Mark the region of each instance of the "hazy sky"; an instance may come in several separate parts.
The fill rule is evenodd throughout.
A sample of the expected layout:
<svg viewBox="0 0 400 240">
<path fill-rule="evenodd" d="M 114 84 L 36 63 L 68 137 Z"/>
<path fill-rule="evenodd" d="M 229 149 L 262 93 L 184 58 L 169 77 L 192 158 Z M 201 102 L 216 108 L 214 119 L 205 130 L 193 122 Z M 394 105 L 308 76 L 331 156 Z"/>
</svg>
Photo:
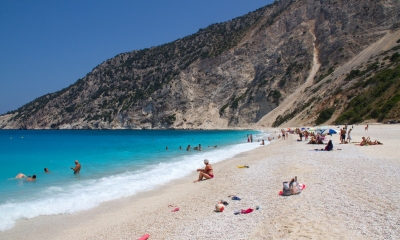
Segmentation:
<svg viewBox="0 0 400 240">
<path fill-rule="evenodd" d="M 100 63 L 121 53 L 164 44 L 194 33 L 210 24 L 227 21 L 233 18 L 241 16 L 273 2 L 273 0 L 151 0 L 112 1 L 94 0 L 43 1 L 2 0 L 0 6 L 0 114 L 13 110 L 45 94 L 57 91 L 68 86 L 84 76 Z"/>
</svg>

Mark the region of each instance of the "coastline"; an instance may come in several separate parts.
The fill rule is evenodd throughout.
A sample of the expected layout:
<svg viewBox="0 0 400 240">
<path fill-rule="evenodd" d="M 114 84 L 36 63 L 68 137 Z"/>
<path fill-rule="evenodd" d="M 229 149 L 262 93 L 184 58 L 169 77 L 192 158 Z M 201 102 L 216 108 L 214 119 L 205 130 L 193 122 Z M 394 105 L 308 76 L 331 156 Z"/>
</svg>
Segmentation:
<svg viewBox="0 0 400 240">
<path fill-rule="evenodd" d="M 364 132 L 364 126 L 355 126 L 352 135 L 353 141 L 358 141 L 363 136 L 369 136 L 384 143 L 384 145 L 362 147 L 351 144 L 338 145 L 338 135 L 333 135 L 334 149 L 343 149 L 330 152 L 318 152 L 311 150 L 322 145 L 308 145 L 304 142 L 296 142 L 297 136 L 289 134 L 289 140 L 277 139 L 272 143 L 215 164 L 210 160 L 216 175 L 214 179 L 196 183 L 192 182 L 197 176 L 195 171 L 189 176 L 172 182 L 165 186 L 133 196 L 107 202 L 96 208 L 69 215 L 43 216 L 28 220 L 19 220 L 14 228 L 0 233 L 0 239 L 32 238 L 49 239 L 83 239 L 96 238 L 119 239 L 123 238 L 136 239 L 146 233 L 150 234 L 150 239 L 255 239 L 288 238 L 393 238 L 400 236 L 398 221 L 400 201 L 399 196 L 395 188 L 400 166 L 397 150 L 400 125 L 370 125 L 369 132 Z M 277 196 L 283 181 L 287 181 L 297 175 L 300 183 L 304 183 L 308 186 L 300 195 L 285 197 Z M 230 203 L 221 214 L 213 212 L 215 204 L 221 199 Z M 249 214 L 233 215 L 234 210 L 254 208 L 259 205 L 261 209 Z M 228 196 L 234 194 L 241 197 L 242 201 L 232 201 Z M 178 206 L 180 210 L 172 213 L 169 204 Z M 235 166 L 247 164 L 250 168 L 240 169 Z"/>
</svg>

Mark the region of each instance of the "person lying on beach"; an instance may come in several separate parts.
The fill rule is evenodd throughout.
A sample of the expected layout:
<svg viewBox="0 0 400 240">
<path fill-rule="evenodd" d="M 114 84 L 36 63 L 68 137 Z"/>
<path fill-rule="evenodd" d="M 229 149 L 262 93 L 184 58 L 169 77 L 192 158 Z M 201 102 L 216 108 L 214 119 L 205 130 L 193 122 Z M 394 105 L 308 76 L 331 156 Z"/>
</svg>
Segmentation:
<svg viewBox="0 0 400 240">
<path fill-rule="evenodd" d="M 383 145 L 382 143 L 376 140 L 373 143 L 368 136 L 367 138 L 363 137 L 362 137 L 362 140 L 359 145 L 361 146 L 372 145 Z"/>
<path fill-rule="evenodd" d="M 209 164 L 209 160 L 205 158 L 204 163 L 207 166 L 203 169 L 197 169 L 197 172 L 199 172 L 199 178 L 193 182 L 198 182 L 203 180 L 203 178 L 208 179 L 212 179 L 214 177 L 213 172 L 212 166 Z"/>
<path fill-rule="evenodd" d="M 74 172 L 74 174 L 76 174 L 80 172 L 81 166 L 79 162 L 77 161 L 79 160 L 75 160 L 75 166 L 76 164 L 75 168 L 71 167 L 71 168 Z"/>
</svg>

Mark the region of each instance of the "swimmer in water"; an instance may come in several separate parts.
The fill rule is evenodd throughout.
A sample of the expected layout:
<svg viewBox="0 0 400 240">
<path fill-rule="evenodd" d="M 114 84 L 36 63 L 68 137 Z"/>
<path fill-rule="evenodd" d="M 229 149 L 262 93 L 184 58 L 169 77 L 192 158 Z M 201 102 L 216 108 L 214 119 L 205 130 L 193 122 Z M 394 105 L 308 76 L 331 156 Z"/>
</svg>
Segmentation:
<svg viewBox="0 0 400 240">
<path fill-rule="evenodd" d="M 20 173 L 14 178 L 26 178 L 26 175 L 22 173 Z"/>
<path fill-rule="evenodd" d="M 29 177 L 25 180 L 29 181 L 33 181 L 36 180 L 36 176 L 35 173 L 32 177 Z"/>
</svg>

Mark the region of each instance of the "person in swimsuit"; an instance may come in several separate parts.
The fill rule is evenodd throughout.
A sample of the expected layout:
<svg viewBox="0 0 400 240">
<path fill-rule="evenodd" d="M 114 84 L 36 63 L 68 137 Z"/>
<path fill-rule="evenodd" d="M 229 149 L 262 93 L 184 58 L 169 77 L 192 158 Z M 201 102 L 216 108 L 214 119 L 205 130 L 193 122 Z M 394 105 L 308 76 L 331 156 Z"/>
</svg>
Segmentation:
<svg viewBox="0 0 400 240">
<path fill-rule="evenodd" d="M 197 169 L 197 172 L 199 172 L 199 178 L 193 182 L 203 181 L 203 178 L 208 179 L 212 179 L 214 176 L 212 167 L 209 163 L 209 160 L 205 158 L 204 163 L 207 166 L 203 169 Z"/>
<path fill-rule="evenodd" d="M 26 178 L 26 175 L 22 173 L 21 173 L 17 174 L 18 175 L 14 178 Z"/>
<path fill-rule="evenodd" d="M 74 172 L 74 174 L 76 174 L 80 172 L 81 168 L 81 166 L 79 162 L 77 161 L 79 160 L 75 160 L 75 166 L 76 164 L 75 168 L 71 167 L 71 168 Z"/>
</svg>

